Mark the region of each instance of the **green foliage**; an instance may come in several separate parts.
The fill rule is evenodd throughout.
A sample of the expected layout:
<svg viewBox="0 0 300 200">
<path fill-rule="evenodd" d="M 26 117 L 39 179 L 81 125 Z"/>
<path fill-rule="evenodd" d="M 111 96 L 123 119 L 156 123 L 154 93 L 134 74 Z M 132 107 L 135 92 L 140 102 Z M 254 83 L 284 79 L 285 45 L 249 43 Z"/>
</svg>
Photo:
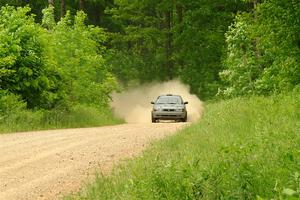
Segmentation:
<svg viewBox="0 0 300 200">
<path fill-rule="evenodd" d="M 27 104 L 21 101 L 20 102 L 20 97 L 16 96 L 17 95 L 6 93 L 8 92 L 0 91 L 0 116 L 1 120 L 2 120 L 7 117 L 11 114 L 13 113 L 14 114 L 25 109 Z"/>
<path fill-rule="evenodd" d="M 145 1 L 115 1 L 117 6 L 111 9 L 109 13 L 113 14 L 114 19 L 123 25 L 123 31 L 111 34 L 112 43 L 116 49 L 116 55 L 109 60 L 115 70 L 115 74 L 126 84 L 126 80 L 131 79 L 124 77 L 134 74 L 134 78 L 140 80 L 140 82 L 158 80 L 167 80 L 171 78 L 178 77 L 191 86 L 191 91 L 204 99 L 213 97 L 217 93 L 218 89 L 219 78 L 218 74 L 222 67 L 221 61 L 222 49 L 225 44 L 224 34 L 233 18 L 232 13 L 246 9 L 245 3 L 238 1 L 223 1 L 219 0 L 209 1 L 178 1 L 174 2 L 168 1 L 155 1 L 147 0 Z M 119 55 L 124 55 L 123 58 Z"/>
<path fill-rule="evenodd" d="M 111 92 L 118 88 L 117 81 L 127 86 L 155 80 L 168 80 L 174 78 L 179 78 L 192 87 L 191 91 L 203 99 L 213 99 L 218 90 L 221 97 L 228 97 L 257 94 L 262 95 L 290 91 L 300 83 L 300 23 L 300 4 L 297 0 L 269 1 L 244 0 L 232 1 L 214 0 L 210 1 L 204 0 L 195 1 L 189 0 L 168 1 L 146 0 L 140 1 L 114 0 L 86 0 L 84 6 L 79 7 L 81 1 L 65 1 L 67 11 L 65 15 L 63 1 L 54 1 L 54 7 L 44 8 L 48 5 L 47 1 L 0 0 L 0 21 L 0 93 L 7 98 L 14 98 L 21 104 L 33 109 L 52 109 L 61 108 L 68 111 L 78 104 L 107 108 Z M 96 26 L 89 26 L 85 24 L 94 24 L 106 28 L 109 32 Z M 5 4 L 24 7 L 14 8 Z M 87 14 L 77 10 L 84 9 Z M 233 24 L 228 28 L 234 19 Z"/>
<path fill-rule="evenodd" d="M 105 14 L 104 10 L 108 7 L 114 7 L 114 0 L 84 0 L 84 6 L 83 10 L 88 16 L 88 22 L 92 24 L 101 26 L 110 30 L 114 31 L 119 29 L 119 25 L 115 24 L 110 15 Z M 47 0 L 34 1 L 30 0 L 0 0 L 0 7 L 7 5 L 18 7 L 23 6 L 29 6 L 31 9 L 30 13 L 34 14 L 37 22 L 41 23 L 43 20 L 43 15 L 42 10 L 48 6 L 49 4 Z M 55 15 L 54 17 L 57 22 L 64 15 L 65 11 L 69 10 L 74 16 L 79 9 L 80 1 L 76 0 L 72 1 L 68 0 L 60 1 L 62 0 L 54 0 L 54 11 Z M 62 6 L 63 1 L 65 4 L 65 6 Z"/>
<path fill-rule="evenodd" d="M 42 14 L 43 12 L 42 26 L 46 28 L 47 29 L 53 29 L 56 24 L 54 17 L 54 7 L 50 5 L 47 9 L 43 9 Z"/>
<path fill-rule="evenodd" d="M 110 72 L 110 69 L 103 56 L 105 49 L 102 44 L 106 41 L 106 35 L 102 29 L 92 26 L 85 26 L 86 15 L 80 11 L 77 14 L 73 20 L 69 12 L 56 24 L 48 33 L 47 38 L 51 40 L 48 43 L 47 58 L 49 65 L 53 68 L 57 68 L 61 74 L 63 94 L 67 96 L 66 102 L 75 102 L 99 105 L 108 106 L 109 96 L 110 93 L 117 88 L 116 80 Z M 50 14 L 49 18 L 53 18 L 53 11 L 50 7 L 47 12 L 52 12 L 52 17 Z"/>
<path fill-rule="evenodd" d="M 111 64 L 112 68 L 112 73 L 117 76 L 118 81 L 122 83 L 125 87 L 126 86 L 132 85 L 130 83 L 134 81 L 139 79 L 139 70 L 141 67 L 140 63 L 141 64 L 142 62 L 138 57 L 134 56 L 129 53 L 127 53 L 119 51 L 110 50 L 106 57 L 105 57 L 107 61 Z"/>
<path fill-rule="evenodd" d="M 241 98 L 206 105 L 206 111 L 201 121 L 181 131 L 176 135 L 155 144 L 138 158 L 117 168 L 109 176 L 99 176 L 95 182 L 80 193 L 82 194 L 69 199 L 208 199 L 296 199 L 300 197 L 300 151 L 299 123 L 300 119 L 299 104 L 300 93 L 296 91 L 287 95 L 272 96 L 267 98 L 263 97 Z"/>
<path fill-rule="evenodd" d="M 143 82 L 155 80 L 165 80 L 168 76 L 167 72 L 165 55 L 166 56 L 165 48 L 166 32 L 164 25 L 158 26 L 163 23 L 164 18 L 161 9 L 161 5 L 165 2 L 149 1 L 151 0 L 143 1 L 139 1 L 116 1 L 116 6 L 107 12 L 112 14 L 114 19 L 121 24 L 123 29 L 117 33 L 110 34 L 111 42 L 115 49 L 115 56 L 110 57 L 110 63 L 112 63 L 115 74 L 126 84 L 127 80 L 137 79 Z M 130 76 L 134 74 L 134 78 Z M 118 59 L 120 61 L 114 61 Z"/>
<path fill-rule="evenodd" d="M 299 2 L 295 0 L 271 1 L 243 0 L 234 1 L 212 0 L 186 0 L 168 1 L 146 0 L 140 1 L 114 0 L 85 0 L 83 7 L 79 0 L 73 1 L 54 1 L 54 7 L 41 11 L 48 5 L 48 1 L 1 0 L 0 5 L 29 6 L 31 11 L 27 8 L 27 13 L 35 13 L 36 21 L 41 23 L 51 37 L 58 33 L 57 22 L 63 17 L 66 10 L 70 10 L 67 18 L 70 28 L 74 25 L 73 17 L 81 8 L 87 13 L 83 22 L 100 26 L 109 31 L 105 34 L 101 31 L 95 35 L 109 38 L 104 40 L 100 39 L 101 48 L 108 47 L 110 53 L 108 55 L 100 53 L 103 58 L 111 66 L 109 70 L 126 86 L 142 82 L 161 81 L 178 78 L 190 85 L 191 91 L 203 99 L 211 99 L 219 92 L 220 96 L 233 96 L 255 94 L 271 94 L 275 92 L 289 91 L 299 83 L 299 40 Z M 40 89 L 48 91 L 36 97 L 41 105 L 47 102 L 45 107 L 52 107 L 63 99 L 66 94 L 60 89 L 60 85 L 47 84 L 46 78 L 38 80 L 47 86 Z M 0 61 L 1 66 L 4 62 L 11 66 L 15 61 L 19 50 L 14 48 L 18 41 L 12 41 L 12 36 L 3 32 L 0 39 L 9 45 L 3 53 L 12 52 Z M 17 72 L 13 69 L 0 67 L 0 77 L 8 77 Z M 55 77 L 47 77 L 49 82 L 59 80 L 64 80 L 60 73 L 54 70 L 50 73 Z M 37 49 L 43 45 L 37 36 L 36 50 L 43 53 Z M 39 26 L 35 34 L 41 35 L 38 30 L 46 31 Z M 30 107 L 38 102 L 27 102 Z M 56 40 L 54 46 L 64 42 Z M 28 15 L 23 19 L 30 18 L 32 24 L 32 17 Z M 38 54 L 42 64 L 46 63 Z M 44 41 L 48 44 L 48 35 Z M 24 73 L 31 73 L 28 69 Z"/>
<path fill-rule="evenodd" d="M 211 1 L 201 0 L 199 1 L 183 1 L 184 17 L 182 24 L 178 24 L 174 29 L 177 30 L 175 41 L 176 48 L 178 53 L 175 54 L 178 71 L 178 75 L 182 78 L 183 81 L 191 86 L 191 91 L 199 96 L 204 100 L 215 96 L 220 85 L 220 80 L 218 74 L 222 67 L 221 58 L 223 49 L 225 46 L 225 40 L 224 35 L 233 19 L 234 14 L 239 11 L 242 11 L 247 9 L 246 5 L 240 1 L 231 1 L 215 0 Z"/>
<path fill-rule="evenodd" d="M 1 8 L 0 13 L 0 69 L 1 84 L 0 89 L 9 91 L 10 92 L 21 96 L 27 103 L 28 107 L 33 107 L 37 106 L 42 107 L 47 107 L 47 105 L 52 104 L 52 100 L 50 96 L 52 95 L 52 90 L 55 89 L 55 85 L 50 85 L 53 80 L 51 75 L 52 70 L 45 65 L 44 54 L 45 44 L 42 38 L 44 31 L 35 23 L 32 15 L 27 15 L 30 9 L 27 7 L 15 9 L 15 8 L 7 6 Z"/>
<path fill-rule="evenodd" d="M 0 109 L 1 113 L 0 118 L 0 133 L 7 133 L 19 131 L 45 130 L 47 129 L 70 128 L 90 127 L 94 127 L 112 125 L 123 123 L 123 120 L 115 118 L 112 113 L 110 109 L 106 108 L 82 104 L 75 105 L 71 107 L 67 110 L 62 108 L 58 108 L 50 110 L 37 110 L 33 111 L 24 108 L 24 103 L 17 101 L 15 101 L 13 96 L 8 96 L 0 99 Z M 9 106 L 4 106 L 4 109 L 7 108 L 6 113 L 3 113 L 3 103 Z M 18 107 L 10 107 L 8 103 L 13 103 Z"/>
<path fill-rule="evenodd" d="M 68 110 L 58 108 L 53 110 L 48 111 L 44 110 L 42 115 L 40 127 L 43 129 L 52 128 L 70 128 L 91 127 L 98 126 L 113 125 L 123 123 L 122 119 L 116 119 L 109 108 L 98 106 L 99 107 L 83 104 L 78 104 L 73 106 Z"/>
<path fill-rule="evenodd" d="M 38 117 L 40 117 L 40 113 L 36 112 L 34 113 L 26 110 L 26 103 L 20 100 L 20 97 L 16 95 L 7 92 L 1 91 L 0 92 L 0 133 L 5 132 L 6 132 L 12 129 L 17 130 L 19 126 L 22 126 L 23 130 L 26 130 L 28 126 L 31 126 L 33 121 Z M 39 120 L 36 121 L 39 122 Z"/>
<path fill-rule="evenodd" d="M 53 7 L 48 8 L 43 11 L 44 15 L 42 26 L 46 28 L 47 32 L 34 22 L 33 16 L 28 15 L 29 9 L 28 7 L 16 9 L 12 7 L 4 7 L 1 9 L 0 24 L 0 36 L 1 40 L 0 51 L 0 63 L 1 89 L 21 96 L 27 103 L 30 108 L 34 107 L 51 108 L 57 105 L 66 102 L 72 103 L 76 102 L 100 104 L 106 106 L 109 99 L 109 95 L 116 87 L 116 82 L 108 70 L 110 70 L 103 57 L 105 50 L 102 44 L 105 42 L 106 38 L 104 31 L 99 28 L 85 25 L 86 16 L 83 12 L 79 12 L 73 20 L 69 13 L 56 25 L 54 18 Z"/>
<path fill-rule="evenodd" d="M 253 13 L 243 13 L 237 16 L 234 23 L 226 34 L 227 50 L 227 54 L 224 61 L 226 68 L 220 75 L 227 84 L 222 93 L 228 96 L 254 94 L 270 94 L 276 92 L 288 91 L 300 83 L 300 64 L 299 66 L 300 52 L 299 40 L 300 27 L 299 20 L 294 20 L 300 18 L 300 3 L 296 1 L 275 1 L 267 1 L 259 5 L 257 5 Z"/>
<path fill-rule="evenodd" d="M 85 25 L 86 15 L 82 12 L 78 12 L 74 17 L 69 13 L 56 24 L 54 17 L 54 8 L 51 6 L 43 11 L 44 16 L 41 24 L 35 23 L 33 15 L 29 15 L 30 7 L 17 8 L 6 6 L 0 9 L 0 119 L 0 132 L 38 129 L 43 128 L 88 126 L 115 123 L 109 109 L 110 93 L 117 88 L 117 83 L 104 57 L 106 50 L 103 44 L 106 40 L 106 35 L 102 28 Z M 57 116 L 52 122 L 48 121 L 52 115 Z M 80 119 L 78 112 L 82 115 Z"/>
</svg>

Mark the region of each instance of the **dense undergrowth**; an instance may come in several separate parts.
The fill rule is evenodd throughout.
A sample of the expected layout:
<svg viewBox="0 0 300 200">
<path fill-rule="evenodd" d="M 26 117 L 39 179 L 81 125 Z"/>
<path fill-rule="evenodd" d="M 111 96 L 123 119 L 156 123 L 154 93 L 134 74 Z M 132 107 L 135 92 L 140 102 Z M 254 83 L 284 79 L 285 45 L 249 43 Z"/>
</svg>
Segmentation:
<svg viewBox="0 0 300 200">
<path fill-rule="evenodd" d="M 32 110 L 26 109 L 25 103 L 12 101 L 11 103 L 15 103 L 13 107 L 12 105 L 6 103 L 2 105 L 2 114 L 0 117 L 0 133 L 5 133 L 21 131 L 41 130 L 46 129 L 71 128 L 87 127 L 91 127 L 109 125 L 113 125 L 123 123 L 123 119 L 118 119 L 114 117 L 110 109 L 89 105 L 80 104 L 72 106 L 68 109 L 60 108 L 49 110 Z M 10 96 L 6 96 L 6 98 L 11 98 Z M 4 100 L 0 98 L 0 105 L 2 100 Z M 4 112 L 3 108 L 7 108 Z"/>
<path fill-rule="evenodd" d="M 295 92 L 287 95 L 278 95 L 270 97 L 261 97 L 239 98 L 231 100 L 207 104 L 204 116 L 200 122 L 181 131 L 176 135 L 155 144 L 138 158 L 126 164 L 116 168 L 110 176 L 99 176 L 93 184 L 87 187 L 81 194 L 70 198 L 79 199 L 203 199 L 300 199 L 300 103 L 300 92 Z"/>
<path fill-rule="evenodd" d="M 68 108 L 64 107 L 64 106 L 49 110 L 43 109 L 27 109 L 26 102 L 20 100 L 18 96 L 12 94 L 8 94 L 0 97 L 0 133 L 6 133 L 20 131 L 26 131 L 47 129 L 68 128 L 72 128 L 87 127 L 96 126 L 111 125 L 123 123 L 123 119 L 117 119 L 112 113 L 110 108 L 93 105 L 83 104 L 74 104 Z"/>
</svg>

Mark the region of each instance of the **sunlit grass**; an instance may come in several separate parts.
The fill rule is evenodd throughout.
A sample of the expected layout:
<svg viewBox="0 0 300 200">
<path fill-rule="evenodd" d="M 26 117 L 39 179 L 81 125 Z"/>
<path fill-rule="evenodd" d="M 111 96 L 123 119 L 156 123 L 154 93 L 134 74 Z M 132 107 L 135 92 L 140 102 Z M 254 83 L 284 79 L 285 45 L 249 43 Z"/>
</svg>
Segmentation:
<svg viewBox="0 0 300 200">
<path fill-rule="evenodd" d="M 5 133 L 21 131 L 41 130 L 46 129 L 71 128 L 90 127 L 94 127 L 124 123 L 124 121 L 120 119 L 115 118 L 109 108 L 102 109 L 95 107 L 83 105 L 78 105 L 73 107 L 69 111 L 56 109 L 50 111 L 42 110 L 35 111 L 27 110 L 22 110 L 15 112 L 4 118 L 0 119 L 0 133 Z"/>
<path fill-rule="evenodd" d="M 300 198 L 300 94 L 293 93 L 285 96 L 240 98 L 206 105 L 205 113 L 203 119 L 198 123 L 181 131 L 176 135 L 155 144 L 141 156 L 117 168 L 108 176 L 100 176 L 90 185 L 78 195 L 68 198 L 81 199 L 126 199 L 130 200 L 139 199 L 262 199 L 295 199 Z"/>
</svg>

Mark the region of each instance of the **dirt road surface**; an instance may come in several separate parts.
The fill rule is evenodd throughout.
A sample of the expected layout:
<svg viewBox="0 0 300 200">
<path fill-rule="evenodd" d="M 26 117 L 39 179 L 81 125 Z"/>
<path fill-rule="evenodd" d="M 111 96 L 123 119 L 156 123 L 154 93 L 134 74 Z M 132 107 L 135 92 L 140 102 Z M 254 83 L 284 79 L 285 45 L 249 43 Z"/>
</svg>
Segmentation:
<svg viewBox="0 0 300 200">
<path fill-rule="evenodd" d="M 117 163 L 140 153 L 151 140 L 158 139 L 175 132 L 187 124 L 181 123 L 160 123 L 158 124 L 129 124 L 97 128 L 73 129 L 46 131 L 32 132 L 0 135 L 0 200 L 6 200 L 59 199 L 65 195 L 79 191 L 79 189 L 94 178 L 96 170 L 106 173 Z"/>
</svg>

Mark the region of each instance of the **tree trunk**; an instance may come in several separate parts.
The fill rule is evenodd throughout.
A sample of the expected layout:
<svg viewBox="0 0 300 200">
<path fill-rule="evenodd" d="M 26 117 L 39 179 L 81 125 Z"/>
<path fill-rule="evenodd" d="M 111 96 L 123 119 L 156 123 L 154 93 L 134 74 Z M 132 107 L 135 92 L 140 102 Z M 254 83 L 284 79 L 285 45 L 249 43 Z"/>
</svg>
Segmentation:
<svg viewBox="0 0 300 200">
<path fill-rule="evenodd" d="M 177 5 L 176 6 L 177 21 L 179 29 L 178 30 L 178 35 L 181 35 L 183 31 L 183 6 L 179 4 Z M 183 59 L 179 56 L 178 60 L 177 61 L 178 64 L 181 69 L 183 69 L 185 64 L 184 63 Z M 181 49 L 177 43 L 177 47 L 176 49 L 178 54 L 180 55 L 181 53 Z"/>
<path fill-rule="evenodd" d="M 177 17 L 179 28 L 180 35 L 183 31 L 183 9 L 182 5 L 177 5 L 176 8 Z"/>
<path fill-rule="evenodd" d="M 79 9 L 83 11 L 85 7 L 85 0 L 80 0 L 79 3 Z"/>
<path fill-rule="evenodd" d="M 93 11 L 94 24 L 96 25 L 100 25 L 102 21 L 102 16 L 103 18 L 105 8 L 104 8 L 100 5 L 98 3 L 94 3 L 92 6 L 93 8 L 92 13 Z"/>
<path fill-rule="evenodd" d="M 53 6 L 54 6 L 54 0 L 48 0 L 49 7 L 50 5 Z"/>
<path fill-rule="evenodd" d="M 168 77 L 170 80 L 173 79 L 174 64 L 172 60 L 173 49 L 172 42 L 173 37 L 172 36 L 172 22 L 173 10 L 171 9 L 165 12 L 166 18 L 166 27 L 167 31 L 166 44 L 165 46 L 166 50 L 166 62 L 167 72 Z"/>
<path fill-rule="evenodd" d="M 63 18 L 65 16 L 66 12 L 66 1 L 65 0 L 61 0 L 61 11 L 60 15 L 61 13 L 61 18 Z"/>
</svg>

